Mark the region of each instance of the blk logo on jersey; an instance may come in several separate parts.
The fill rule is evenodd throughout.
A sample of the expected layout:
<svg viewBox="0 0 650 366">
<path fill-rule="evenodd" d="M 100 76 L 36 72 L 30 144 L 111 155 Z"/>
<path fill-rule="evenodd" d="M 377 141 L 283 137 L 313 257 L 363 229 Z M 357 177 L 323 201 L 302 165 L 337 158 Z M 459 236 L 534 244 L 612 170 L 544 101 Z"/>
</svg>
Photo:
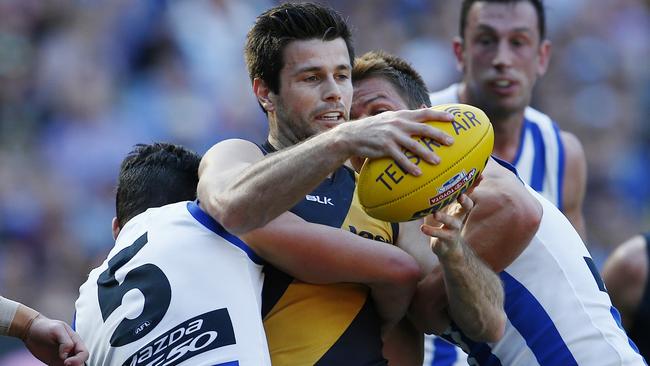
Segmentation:
<svg viewBox="0 0 650 366">
<path fill-rule="evenodd" d="M 321 204 L 335 206 L 332 202 L 331 198 L 330 198 L 323 196 L 322 197 L 317 195 L 306 195 L 306 200 L 319 203 Z"/>
<path fill-rule="evenodd" d="M 142 366 L 146 365 L 165 366 L 176 365 L 199 354 L 221 347 L 236 343 L 231 320 L 227 309 L 223 308 L 203 314 L 183 322 L 150 342 L 128 358 L 122 366 Z"/>
</svg>

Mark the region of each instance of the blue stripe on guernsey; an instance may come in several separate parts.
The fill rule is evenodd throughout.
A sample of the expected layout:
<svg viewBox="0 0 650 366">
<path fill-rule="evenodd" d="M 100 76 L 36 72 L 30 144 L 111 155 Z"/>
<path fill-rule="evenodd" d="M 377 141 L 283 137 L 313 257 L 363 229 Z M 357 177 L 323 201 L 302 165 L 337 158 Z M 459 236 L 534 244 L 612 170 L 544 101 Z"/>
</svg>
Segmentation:
<svg viewBox="0 0 650 366">
<path fill-rule="evenodd" d="M 455 362 L 457 358 L 457 354 L 456 347 L 450 343 L 439 337 L 435 337 L 433 340 L 434 346 L 434 352 L 433 357 L 431 361 L 430 366 L 452 366 Z"/>
<path fill-rule="evenodd" d="M 530 185 L 533 189 L 539 192 L 543 191 L 543 184 L 545 176 L 546 166 L 545 162 L 546 158 L 545 153 L 545 146 L 541 131 L 538 125 L 529 122 L 535 152 L 534 156 L 531 180 Z"/>
<path fill-rule="evenodd" d="M 239 366 L 239 362 L 237 361 L 230 361 L 232 362 L 221 363 L 213 365 L 211 366 Z"/>
<path fill-rule="evenodd" d="M 196 202 L 187 202 L 187 208 L 190 214 L 200 223 L 204 226 L 225 239 L 245 252 L 252 261 L 257 264 L 262 265 L 265 263 L 263 259 L 256 254 L 249 246 L 240 239 L 230 233 L 211 217 L 200 208 Z"/>
<path fill-rule="evenodd" d="M 525 136 L 525 134 L 531 123 L 524 119 L 524 123 L 521 128 L 519 141 L 519 145 L 514 159 L 513 160 L 512 164 L 515 165 L 517 164 L 519 159 L 520 159 L 523 148 Z"/>
<path fill-rule="evenodd" d="M 76 331 L 76 311 L 75 311 L 72 318 L 71 328 Z"/>
<path fill-rule="evenodd" d="M 597 285 L 599 290 L 603 292 L 607 293 L 604 282 L 603 281 L 594 262 L 592 258 L 588 257 L 583 257 L 592 274 Z"/>
<path fill-rule="evenodd" d="M 568 348 L 551 319 L 537 299 L 519 282 L 505 271 L 499 274 L 504 283 L 505 295 L 505 301 L 504 308 L 509 320 L 522 336 L 541 366 L 552 365 L 577 365 L 577 362 Z"/>
<path fill-rule="evenodd" d="M 619 328 L 625 332 L 625 330 L 623 327 L 620 314 L 617 309 L 613 306 L 610 307 L 610 312 L 615 321 Z M 640 354 L 639 350 L 635 343 L 628 336 L 628 342 L 632 348 L 635 352 Z"/>
<path fill-rule="evenodd" d="M 561 138 L 560 132 L 557 124 L 553 123 L 553 127 L 556 135 L 558 150 L 558 169 L 557 178 L 558 176 L 557 185 L 558 192 L 557 197 L 557 202 L 556 204 L 559 210 L 563 212 L 563 183 L 564 175 L 565 157 L 565 153 L 563 144 Z"/>
</svg>

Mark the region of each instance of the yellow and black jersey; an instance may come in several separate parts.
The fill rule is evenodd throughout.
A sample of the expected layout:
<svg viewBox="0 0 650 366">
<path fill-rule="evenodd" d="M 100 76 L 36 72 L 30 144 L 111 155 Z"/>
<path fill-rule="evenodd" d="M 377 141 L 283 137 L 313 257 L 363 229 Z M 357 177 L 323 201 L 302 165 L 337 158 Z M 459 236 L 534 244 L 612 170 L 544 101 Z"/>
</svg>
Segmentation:
<svg viewBox="0 0 650 366">
<path fill-rule="evenodd" d="M 270 265 L 266 265 L 262 301 L 262 314 L 273 366 L 316 365 L 387 365 L 382 353 L 382 343 L 380 333 L 380 322 L 366 286 L 354 284 L 314 285 L 299 281 Z M 354 172 L 346 167 L 341 167 L 335 173 L 301 201 L 291 211 L 308 221 L 348 230 L 364 237 L 392 244 L 397 236 L 397 225 L 371 218 L 363 211 L 356 195 L 356 177 Z"/>
</svg>

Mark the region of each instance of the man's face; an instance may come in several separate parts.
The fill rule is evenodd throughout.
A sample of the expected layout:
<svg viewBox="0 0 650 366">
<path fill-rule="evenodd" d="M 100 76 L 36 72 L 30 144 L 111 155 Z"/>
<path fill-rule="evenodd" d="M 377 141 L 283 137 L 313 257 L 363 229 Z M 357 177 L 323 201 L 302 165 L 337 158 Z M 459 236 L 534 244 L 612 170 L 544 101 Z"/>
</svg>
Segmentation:
<svg viewBox="0 0 650 366">
<path fill-rule="evenodd" d="M 478 2 L 472 5 L 468 14 L 463 44 L 457 42 L 455 46 L 456 55 L 463 72 L 468 102 L 486 110 L 489 115 L 503 116 L 522 111 L 529 104 L 536 79 L 545 73 L 550 51 L 550 43 L 540 40 L 536 10 L 530 2 L 521 2 L 506 4 Z"/>
<path fill-rule="evenodd" d="M 378 76 L 362 80 L 354 83 L 354 93 L 350 118 L 357 119 L 378 114 L 387 111 L 395 111 L 408 109 L 408 105 L 395 88 L 387 79 Z"/>
<path fill-rule="evenodd" d="M 352 98 L 351 69 L 351 64 L 345 41 L 341 37 L 331 41 L 311 40 L 290 42 L 283 51 L 284 64 L 280 72 L 280 85 L 278 94 L 270 93 L 269 97 L 273 100 L 275 118 L 280 132 L 283 138 L 295 143 L 299 142 L 346 121 L 349 117 L 349 110 Z"/>
</svg>

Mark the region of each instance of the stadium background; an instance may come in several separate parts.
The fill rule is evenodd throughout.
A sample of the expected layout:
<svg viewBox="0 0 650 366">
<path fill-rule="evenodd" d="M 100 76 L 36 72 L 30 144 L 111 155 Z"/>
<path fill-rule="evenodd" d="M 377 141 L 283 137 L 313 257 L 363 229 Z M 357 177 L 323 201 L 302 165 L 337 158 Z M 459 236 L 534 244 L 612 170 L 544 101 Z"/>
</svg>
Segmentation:
<svg viewBox="0 0 650 366">
<path fill-rule="evenodd" d="M 0 0 L 0 294 L 33 306 L 50 317 L 71 321 L 77 290 L 90 269 L 100 263 L 112 245 L 110 221 L 114 214 L 114 187 L 120 160 L 138 142 L 167 141 L 183 144 L 200 153 L 219 140 L 237 136 L 260 142 L 266 135 L 266 122 L 252 95 L 242 56 L 245 34 L 257 14 L 278 2 L 269 0 L 140 0 L 136 1 Z M 547 0 L 549 37 L 555 45 L 549 73 L 539 82 L 532 105 L 551 115 L 564 129 L 575 133 L 583 142 L 588 162 L 588 189 L 584 206 L 591 252 L 599 266 L 615 244 L 643 230 L 650 230 L 650 66 L 650 0 Z M 431 91 L 458 80 L 450 43 L 457 30 L 459 0 L 333 0 L 328 2 L 348 17 L 353 28 L 357 54 L 380 48 L 407 58 L 423 75 Z M 0 366 L 31 365 L 30 357 L 13 341 L 3 337 L 0 341 Z"/>
</svg>

